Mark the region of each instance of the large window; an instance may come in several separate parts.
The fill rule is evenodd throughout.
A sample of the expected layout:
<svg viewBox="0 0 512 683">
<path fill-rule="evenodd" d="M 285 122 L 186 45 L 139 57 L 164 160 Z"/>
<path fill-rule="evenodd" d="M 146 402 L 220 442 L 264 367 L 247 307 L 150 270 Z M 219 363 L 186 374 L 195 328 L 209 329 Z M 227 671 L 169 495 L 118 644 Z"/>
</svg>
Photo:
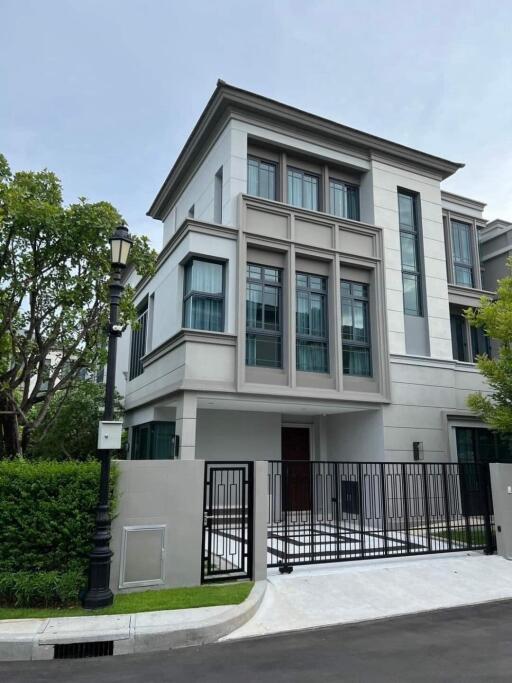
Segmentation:
<svg viewBox="0 0 512 683">
<path fill-rule="evenodd" d="M 406 315 L 423 316 L 422 297 L 422 291 L 421 262 L 419 248 L 418 211 L 416 195 L 403 192 L 398 192 L 398 198 L 401 254 L 404 310 Z"/>
<path fill-rule="evenodd" d="M 368 285 L 360 283 L 341 280 L 342 331 L 343 363 L 343 373 L 347 375 L 364 376 L 371 376 L 371 360 L 370 335 Z"/>
<path fill-rule="evenodd" d="M 329 184 L 330 214 L 355 220 L 359 220 L 359 187 L 331 178 Z"/>
<path fill-rule="evenodd" d="M 184 327 L 201 330 L 224 331 L 224 266 L 220 263 L 193 258 L 185 267 L 184 305 Z"/>
<path fill-rule="evenodd" d="M 501 436 L 485 428 L 461 427 L 455 427 L 456 434 L 457 456 L 459 462 L 465 463 L 482 462 L 505 461 L 510 462 L 512 459 L 509 439 L 505 436 Z"/>
<path fill-rule="evenodd" d="M 129 379 L 131 380 L 143 373 L 142 359 L 146 352 L 147 338 L 148 304 L 146 299 L 142 306 L 138 310 L 138 317 L 136 323 L 132 329 L 131 336 L 130 358 Z"/>
<path fill-rule="evenodd" d="M 491 346 L 489 338 L 485 333 L 483 329 L 470 326 L 463 313 L 463 309 L 454 306 L 450 306 L 450 316 L 453 359 L 466 362 L 475 362 L 478 355 L 486 354 L 491 358 Z"/>
<path fill-rule="evenodd" d="M 131 452 L 129 457 L 133 460 L 172 459 L 176 457 L 175 432 L 175 422 L 151 422 L 132 427 Z"/>
<path fill-rule="evenodd" d="M 319 210 L 319 180 L 318 176 L 306 172 L 299 169 L 292 168 L 288 168 L 288 203 L 297 207 L 313 210 Z"/>
<path fill-rule="evenodd" d="M 247 265 L 246 316 L 246 364 L 252 366 L 278 368 L 282 367 L 282 319 L 281 303 L 282 299 L 281 288 L 282 273 L 280 269 L 253 264 Z"/>
<path fill-rule="evenodd" d="M 329 369 L 328 345 L 327 308 L 327 278 L 312 274 L 296 273 L 296 364 L 297 370 L 322 373 L 327 373 Z"/>
<path fill-rule="evenodd" d="M 248 158 L 248 194 L 272 200 L 276 200 L 276 164 L 252 157 Z"/>
<path fill-rule="evenodd" d="M 470 287 L 474 287 L 473 274 L 473 262 L 471 242 L 471 225 L 463 222 L 451 220 L 451 232 L 455 283 L 462 286 Z"/>
</svg>

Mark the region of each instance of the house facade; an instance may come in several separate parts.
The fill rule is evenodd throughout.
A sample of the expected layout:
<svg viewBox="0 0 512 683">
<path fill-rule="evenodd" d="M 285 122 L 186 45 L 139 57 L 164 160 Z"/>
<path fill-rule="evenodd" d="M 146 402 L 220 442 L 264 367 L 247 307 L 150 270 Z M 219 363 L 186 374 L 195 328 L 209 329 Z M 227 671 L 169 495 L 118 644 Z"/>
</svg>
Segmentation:
<svg viewBox="0 0 512 683">
<path fill-rule="evenodd" d="M 117 387 L 124 397 L 130 459 L 232 460 L 463 461 L 487 456 L 497 448 L 494 437 L 466 408 L 467 394 L 487 388 L 474 364 L 475 355 L 489 351 L 486 336 L 468 327 L 461 310 L 478 305 L 481 294 L 493 292 L 498 271 L 493 263 L 508 245 L 494 242 L 504 231 L 482 219 L 484 204 L 442 190 L 442 182 L 463 166 L 362 132 L 220 82 L 148 212 L 163 223 L 164 240 L 155 275 L 149 280 L 127 272 L 127 280 L 134 286 L 140 325 L 124 334 L 118 345 Z"/>
</svg>

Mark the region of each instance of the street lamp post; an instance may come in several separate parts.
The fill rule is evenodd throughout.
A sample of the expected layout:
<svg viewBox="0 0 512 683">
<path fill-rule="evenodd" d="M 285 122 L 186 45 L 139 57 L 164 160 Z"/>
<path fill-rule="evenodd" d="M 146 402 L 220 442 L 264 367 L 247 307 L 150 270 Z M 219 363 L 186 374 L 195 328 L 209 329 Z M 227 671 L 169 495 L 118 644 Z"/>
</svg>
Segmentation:
<svg viewBox="0 0 512 683">
<path fill-rule="evenodd" d="M 101 466 L 98 506 L 96 510 L 95 527 L 93 538 L 93 548 L 89 557 L 89 568 L 88 587 L 82 601 L 83 607 L 87 609 L 95 609 L 111 605 L 113 601 L 113 594 L 110 588 L 110 569 L 112 553 L 110 549 L 111 527 L 109 508 L 110 450 L 103 448 L 99 444 L 98 455 Z M 115 372 L 116 366 L 117 338 L 121 335 L 122 329 L 118 322 L 118 309 L 124 287 L 121 281 L 122 272 L 127 263 L 132 242 L 125 224 L 118 227 L 110 238 L 112 276 L 109 288 L 110 294 L 110 311 L 108 333 L 108 349 L 103 422 L 112 422 L 114 415 Z"/>
</svg>

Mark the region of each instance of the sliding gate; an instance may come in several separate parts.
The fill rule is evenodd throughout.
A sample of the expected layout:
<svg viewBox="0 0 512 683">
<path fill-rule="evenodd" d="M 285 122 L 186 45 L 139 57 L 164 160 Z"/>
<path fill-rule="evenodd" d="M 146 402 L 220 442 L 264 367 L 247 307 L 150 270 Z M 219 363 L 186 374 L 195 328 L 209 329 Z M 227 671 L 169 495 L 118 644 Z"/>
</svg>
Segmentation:
<svg viewBox="0 0 512 683">
<path fill-rule="evenodd" d="M 491 496 L 488 465 L 476 463 L 413 463 L 320 462 L 269 461 L 268 518 L 268 564 L 289 571 L 293 565 L 480 549 L 492 552 L 494 543 Z"/>
<path fill-rule="evenodd" d="M 251 578 L 252 571 L 253 533 L 253 463 L 205 462 L 202 557 L 202 582 L 208 582 Z"/>
</svg>

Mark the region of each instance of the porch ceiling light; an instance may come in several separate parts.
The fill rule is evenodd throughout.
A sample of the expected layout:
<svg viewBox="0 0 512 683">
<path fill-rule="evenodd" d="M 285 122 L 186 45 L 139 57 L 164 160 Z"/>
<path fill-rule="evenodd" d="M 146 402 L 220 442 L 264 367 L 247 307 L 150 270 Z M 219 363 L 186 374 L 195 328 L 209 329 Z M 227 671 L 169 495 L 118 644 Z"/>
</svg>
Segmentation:
<svg viewBox="0 0 512 683">
<path fill-rule="evenodd" d="M 122 224 L 117 227 L 115 231 L 109 239 L 111 252 L 111 263 L 113 268 L 123 268 L 126 266 L 133 241 L 129 234 L 127 226 Z"/>
</svg>

